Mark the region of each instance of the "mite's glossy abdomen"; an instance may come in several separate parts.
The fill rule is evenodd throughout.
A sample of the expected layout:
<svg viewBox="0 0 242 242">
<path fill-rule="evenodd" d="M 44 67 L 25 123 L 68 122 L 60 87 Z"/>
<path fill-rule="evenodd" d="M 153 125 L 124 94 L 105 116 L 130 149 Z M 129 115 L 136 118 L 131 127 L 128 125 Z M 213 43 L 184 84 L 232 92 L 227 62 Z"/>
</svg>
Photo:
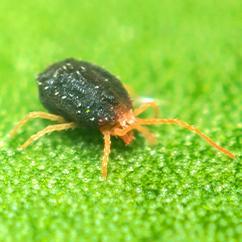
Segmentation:
<svg viewBox="0 0 242 242">
<path fill-rule="evenodd" d="M 39 95 L 42 103 L 51 113 L 57 114 L 62 116 L 67 120 L 73 121 L 81 125 L 95 127 L 100 127 L 106 125 L 114 125 L 117 120 L 117 110 L 122 110 L 122 112 L 127 112 L 132 108 L 132 104 L 127 92 L 119 80 L 114 76 L 102 68 L 84 61 L 78 61 L 74 59 L 66 59 L 66 60 L 53 64 L 38 76 Z"/>
</svg>

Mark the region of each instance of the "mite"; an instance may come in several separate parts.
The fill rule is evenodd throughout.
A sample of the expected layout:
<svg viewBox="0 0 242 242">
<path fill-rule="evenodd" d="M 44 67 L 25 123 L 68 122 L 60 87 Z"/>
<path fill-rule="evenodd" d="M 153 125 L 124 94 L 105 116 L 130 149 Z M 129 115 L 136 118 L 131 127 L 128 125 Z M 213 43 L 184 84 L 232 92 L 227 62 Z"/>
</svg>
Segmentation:
<svg viewBox="0 0 242 242">
<path fill-rule="evenodd" d="M 185 122 L 177 119 L 164 119 L 154 118 L 142 119 L 137 117 L 148 108 L 152 108 L 157 112 L 157 106 L 154 102 L 144 103 L 138 108 L 134 108 L 128 93 L 120 81 L 113 75 L 99 66 L 83 61 L 79 61 L 71 58 L 55 63 L 49 67 L 37 77 L 40 100 L 49 113 L 41 112 L 32 112 L 19 122 L 14 129 L 9 133 L 12 138 L 20 128 L 28 121 L 35 118 L 41 118 L 57 122 L 57 124 L 51 125 L 45 128 L 29 138 L 20 148 L 24 149 L 43 136 L 48 133 L 81 127 L 100 130 L 104 138 L 104 147 L 101 172 L 103 177 L 107 178 L 107 168 L 111 144 L 111 136 L 116 136 L 122 139 L 125 144 L 130 144 L 134 139 L 134 130 L 140 132 L 151 144 L 155 141 L 154 137 L 145 126 L 149 125 L 172 124 L 178 125 L 195 133 L 202 137 L 208 143 L 228 156 L 234 158 L 233 154 L 217 144 L 199 130 Z"/>
</svg>

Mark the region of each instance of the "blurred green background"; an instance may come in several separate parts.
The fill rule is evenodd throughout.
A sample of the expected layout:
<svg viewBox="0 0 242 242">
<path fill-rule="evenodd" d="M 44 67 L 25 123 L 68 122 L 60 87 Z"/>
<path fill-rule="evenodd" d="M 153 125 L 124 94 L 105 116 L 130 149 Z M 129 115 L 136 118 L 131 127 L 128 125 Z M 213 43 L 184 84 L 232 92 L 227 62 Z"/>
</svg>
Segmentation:
<svg viewBox="0 0 242 242">
<path fill-rule="evenodd" d="M 0 151 L 0 241 L 183 241 L 237 241 L 241 240 L 239 181 L 241 174 L 239 168 L 241 124 L 240 125 L 242 51 L 241 46 L 241 4 L 239 0 L 205 1 L 161 1 L 157 0 L 141 1 L 100 1 L 96 0 L 86 1 L 48 1 L 34 0 L 12 1 L 0 0 L 0 139 L 2 144 L 6 135 L 16 122 L 30 111 L 44 110 L 39 101 L 35 80 L 36 75 L 51 63 L 69 57 L 79 58 L 101 65 L 120 77 L 122 81 L 132 87 L 139 96 L 153 97 L 160 103 L 161 117 L 179 118 L 197 126 L 216 141 L 236 154 L 237 158 L 233 160 L 216 151 L 197 136 L 179 128 L 168 126 L 152 127 L 153 132 L 157 135 L 158 143 L 151 148 L 139 134 L 134 143 L 126 148 L 119 140 L 113 139 L 109 168 L 109 176 L 107 181 L 103 182 L 100 177 L 100 165 L 103 147 L 102 138 L 99 134 L 81 130 L 58 133 L 45 137 L 23 152 L 18 152 L 16 148 L 32 134 L 48 125 L 49 121 L 35 120 L 28 125 L 11 141 L 7 141 Z"/>
</svg>

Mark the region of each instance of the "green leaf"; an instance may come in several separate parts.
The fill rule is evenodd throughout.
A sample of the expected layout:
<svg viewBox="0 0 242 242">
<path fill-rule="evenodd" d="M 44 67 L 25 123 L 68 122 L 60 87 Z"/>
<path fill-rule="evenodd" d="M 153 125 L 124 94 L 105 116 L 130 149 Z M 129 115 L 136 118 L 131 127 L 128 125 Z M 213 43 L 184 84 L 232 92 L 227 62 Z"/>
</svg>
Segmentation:
<svg viewBox="0 0 242 242">
<path fill-rule="evenodd" d="M 241 6 L 240 1 L 198 1 L 122 0 L 58 1 L 2 0 L 0 6 L 0 141 L 2 145 L 0 152 L 0 241 L 145 241 L 238 241 L 241 232 L 239 182 L 241 175 L 239 168 L 241 127 L 241 116 L 239 110 L 241 103 Z M 231 159 L 220 153 L 195 135 L 178 127 L 164 125 L 150 128 L 158 140 L 156 145 L 150 147 L 138 133 L 132 145 L 126 146 L 118 139 L 112 138 L 112 151 L 109 163 L 108 179 L 104 182 L 99 174 L 104 141 L 99 133 L 83 129 L 56 133 L 46 136 L 22 152 L 16 150 L 28 137 L 47 126 L 51 122 L 40 120 L 32 120 L 11 140 L 5 138 L 15 123 L 31 111 L 45 111 L 39 101 L 35 76 L 50 64 L 68 57 L 72 57 L 89 61 L 105 67 L 117 76 L 134 91 L 134 100 L 137 96 L 152 98 L 159 103 L 161 118 L 178 118 L 195 125 L 220 144 L 235 154 L 237 158 Z M 153 115 L 148 112 L 146 117 Z"/>
</svg>

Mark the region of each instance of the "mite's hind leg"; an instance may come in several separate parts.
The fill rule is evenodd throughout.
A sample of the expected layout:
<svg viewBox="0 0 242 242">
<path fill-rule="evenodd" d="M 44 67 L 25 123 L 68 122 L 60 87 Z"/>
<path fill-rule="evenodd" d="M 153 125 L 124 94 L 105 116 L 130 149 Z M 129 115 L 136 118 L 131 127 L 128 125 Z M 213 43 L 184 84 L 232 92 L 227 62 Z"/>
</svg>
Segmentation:
<svg viewBox="0 0 242 242">
<path fill-rule="evenodd" d="M 102 169 L 101 174 L 102 172 L 102 177 L 106 179 L 107 175 L 107 171 L 108 165 L 109 156 L 111 149 L 111 143 L 110 132 L 106 131 L 103 131 L 104 141 L 104 148 L 102 162 Z"/>
<path fill-rule="evenodd" d="M 71 122 L 72 123 L 67 123 L 52 125 L 50 125 L 45 128 L 34 135 L 31 136 L 24 144 L 20 146 L 20 149 L 24 149 L 28 147 L 30 145 L 35 141 L 37 140 L 46 134 L 56 131 L 60 131 L 73 128 L 75 128 L 78 126 L 75 123 Z"/>
<path fill-rule="evenodd" d="M 153 110 L 156 118 L 157 116 L 158 118 L 159 113 L 159 109 L 157 104 L 154 102 L 149 102 L 141 104 L 141 106 L 135 109 L 134 112 L 135 116 L 137 116 L 144 112 L 149 108 L 151 107 Z"/>
<path fill-rule="evenodd" d="M 39 118 L 45 119 L 53 121 L 57 121 L 57 122 L 61 123 L 65 122 L 64 118 L 58 115 L 50 114 L 51 113 L 39 112 L 32 112 L 28 114 L 28 115 L 18 122 L 16 126 L 10 131 L 9 136 L 12 137 L 16 134 L 21 127 L 30 120 L 32 119 Z"/>
</svg>

